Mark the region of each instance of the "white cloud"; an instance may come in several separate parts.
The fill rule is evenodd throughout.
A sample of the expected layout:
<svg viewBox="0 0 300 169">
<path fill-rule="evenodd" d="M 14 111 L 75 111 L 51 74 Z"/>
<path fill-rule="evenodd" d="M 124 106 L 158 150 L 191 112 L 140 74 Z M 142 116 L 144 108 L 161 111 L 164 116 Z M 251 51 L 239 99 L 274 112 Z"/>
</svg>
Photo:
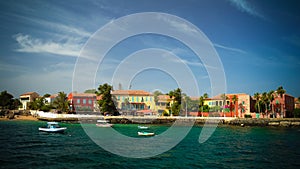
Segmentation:
<svg viewBox="0 0 300 169">
<path fill-rule="evenodd" d="M 17 34 L 18 35 L 14 35 L 14 37 L 17 42 L 19 46 L 19 48 L 15 50 L 18 52 L 35 53 L 45 53 L 56 54 L 60 55 L 77 57 L 83 44 L 81 44 L 75 41 L 69 40 L 68 40 L 64 42 L 57 42 L 50 40 L 46 41 L 41 39 L 34 38 L 29 35 Z"/>
<path fill-rule="evenodd" d="M 239 10 L 242 12 L 248 13 L 249 14 L 253 16 L 259 17 L 260 18 L 265 19 L 265 17 L 255 9 L 256 8 L 245 0 L 229 0 L 231 3 L 232 4 Z"/>
<path fill-rule="evenodd" d="M 226 50 L 240 53 L 244 54 L 248 53 L 246 51 L 236 48 L 229 47 L 214 43 L 213 45 L 216 47 Z"/>
</svg>

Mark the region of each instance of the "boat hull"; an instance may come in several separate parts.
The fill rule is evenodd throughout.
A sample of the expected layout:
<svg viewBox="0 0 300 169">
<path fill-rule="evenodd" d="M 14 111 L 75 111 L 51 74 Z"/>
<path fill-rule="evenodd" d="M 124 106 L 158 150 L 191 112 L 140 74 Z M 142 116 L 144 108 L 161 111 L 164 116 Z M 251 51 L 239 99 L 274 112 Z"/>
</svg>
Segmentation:
<svg viewBox="0 0 300 169">
<path fill-rule="evenodd" d="M 151 136 L 155 135 L 155 133 L 149 132 L 138 132 L 138 135 L 141 136 Z"/>
<path fill-rule="evenodd" d="M 39 131 L 43 132 L 54 133 L 63 133 L 67 128 L 66 127 L 56 128 L 45 128 L 41 127 L 40 126 Z"/>
</svg>

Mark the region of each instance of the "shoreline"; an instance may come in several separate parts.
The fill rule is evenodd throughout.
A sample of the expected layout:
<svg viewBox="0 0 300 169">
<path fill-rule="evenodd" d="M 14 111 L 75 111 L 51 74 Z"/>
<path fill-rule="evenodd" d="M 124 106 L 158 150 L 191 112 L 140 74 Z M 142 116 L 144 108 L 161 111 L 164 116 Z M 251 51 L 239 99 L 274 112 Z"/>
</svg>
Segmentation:
<svg viewBox="0 0 300 169">
<path fill-rule="evenodd" d="M 0 121 L 39 121 L 38 118 L 34 117 L 30 115 L 27 116 L 23 115 L 15 115 L 13 119 L 10 119 L 5 116 L 1 117 L 0 116 Z"/>
<path fill-rule="evenodd" d="M 162 124 L 171 125 L 175 122 L 179 124 L 186 125 L 193 123 L 193 125 L 203 125 L 209 122 L 213 124 L 217 123 L 221 126 L 239 126 L 243 127 L 248 126 L 256 126 L 265 127 L 269 126 L 274 127 L 300 127 L 300 118 L 257 118 L 259 119 L 253 118 L 240 118 L 218 117 L 150 117 L 128 116 L 101 116 L 106 120 L 114 124 L 155 124 L 159 125 Z M 30 115 L 27 116 L 23 115 L 15 115 L 14 119 L 10 119 L 5 116 L 0 117 L 0 121 L 51 121 L 64 122 L 79 123 L 84 122 L 91 123 L 95 123 L 100 117 L 84 117 L 78 118 L 74 117 L 70 118 L 62 117 L 34 117 Z"/>
</svg>

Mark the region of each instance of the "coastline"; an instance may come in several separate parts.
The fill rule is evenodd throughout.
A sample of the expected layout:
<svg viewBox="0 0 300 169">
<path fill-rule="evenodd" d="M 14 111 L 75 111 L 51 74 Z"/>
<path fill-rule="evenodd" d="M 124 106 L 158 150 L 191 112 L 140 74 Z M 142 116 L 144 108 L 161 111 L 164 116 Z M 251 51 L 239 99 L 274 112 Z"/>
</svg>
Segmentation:
<svg viewBox="0 0 300 169">
<path fill-rule="evenodd" d="M 253 118 L 240 118 L 218 117 L 159 117 L 155 117 L 125 116 L 110 116 L 88 117 L 35 117 L 31 115 L 25 116 L 27 115 L 15 115 L 14 119 L 10 119 L 5 116 L 0 117 L 0 121 L 50 121 L 67 122 L 78 123 L 82 122 L 93 123 L 100 118 L 102 118 L 114 124 L 156 124 L 160 125 L 161 124 L 172 125 L 175 121 L 179 124 L 185 125 L 187 124 L 202 125 L 207 124 L 207 122 L 213 123 L 217 123 L 222 126 L 239 126 L 243 127 L 248 126 L 256 126 L 265 127 L 269 126 L 274 127 L 300 127 L 300 118 L 257 118 L 259 119 Z"/>
<path fill-rule="evenodd" d="M 38 121 L 38 118 L 34 117 L 30 115 L 27 116 L 23 115 L 15 115 L 13 119 L 10 119 L 5 116 L 1 117 L 0 116 L 0 121 Z"/>
</svg>

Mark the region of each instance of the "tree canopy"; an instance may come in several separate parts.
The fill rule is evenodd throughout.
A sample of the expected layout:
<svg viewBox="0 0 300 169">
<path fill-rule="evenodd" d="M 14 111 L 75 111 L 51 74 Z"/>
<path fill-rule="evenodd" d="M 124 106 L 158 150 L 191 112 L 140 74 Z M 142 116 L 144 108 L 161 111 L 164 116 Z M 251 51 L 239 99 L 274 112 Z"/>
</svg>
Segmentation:
<svg viewBox="0 0 300 169">
<path fill-rule="evenodd" d="M 11 109 L 11 110 L 16 109 L 21 105 L 21 101 L 20 103 L 19 99 L 14 99 L 13 95 L 12 95 L 6 91 L 2 91 L 0 95 L 0 109 Z"/>
<path fill-rule="evenodd" d="M 111 91 L 114 89 L 108 84 L 106 83 L 102 85 L 99 85 L 98 90 L 96 93 L 98 96 L 101 96 L 101 98 L 98 102 L 101 113 L 106 114 L 114 115 L 118 115 L 119 114 L 114 103 L 113 98 L 111 94 Z"/>
<path fill-rule="evenodd" d="M 67 96 L 67 94 L 63 92 L 59 92 L 57 97 L 56 98 L 53 102 L 53 106 L 58 110 L 62 112 L 66 112 L 69 111 L 69 102 Z"/>
</svg>

